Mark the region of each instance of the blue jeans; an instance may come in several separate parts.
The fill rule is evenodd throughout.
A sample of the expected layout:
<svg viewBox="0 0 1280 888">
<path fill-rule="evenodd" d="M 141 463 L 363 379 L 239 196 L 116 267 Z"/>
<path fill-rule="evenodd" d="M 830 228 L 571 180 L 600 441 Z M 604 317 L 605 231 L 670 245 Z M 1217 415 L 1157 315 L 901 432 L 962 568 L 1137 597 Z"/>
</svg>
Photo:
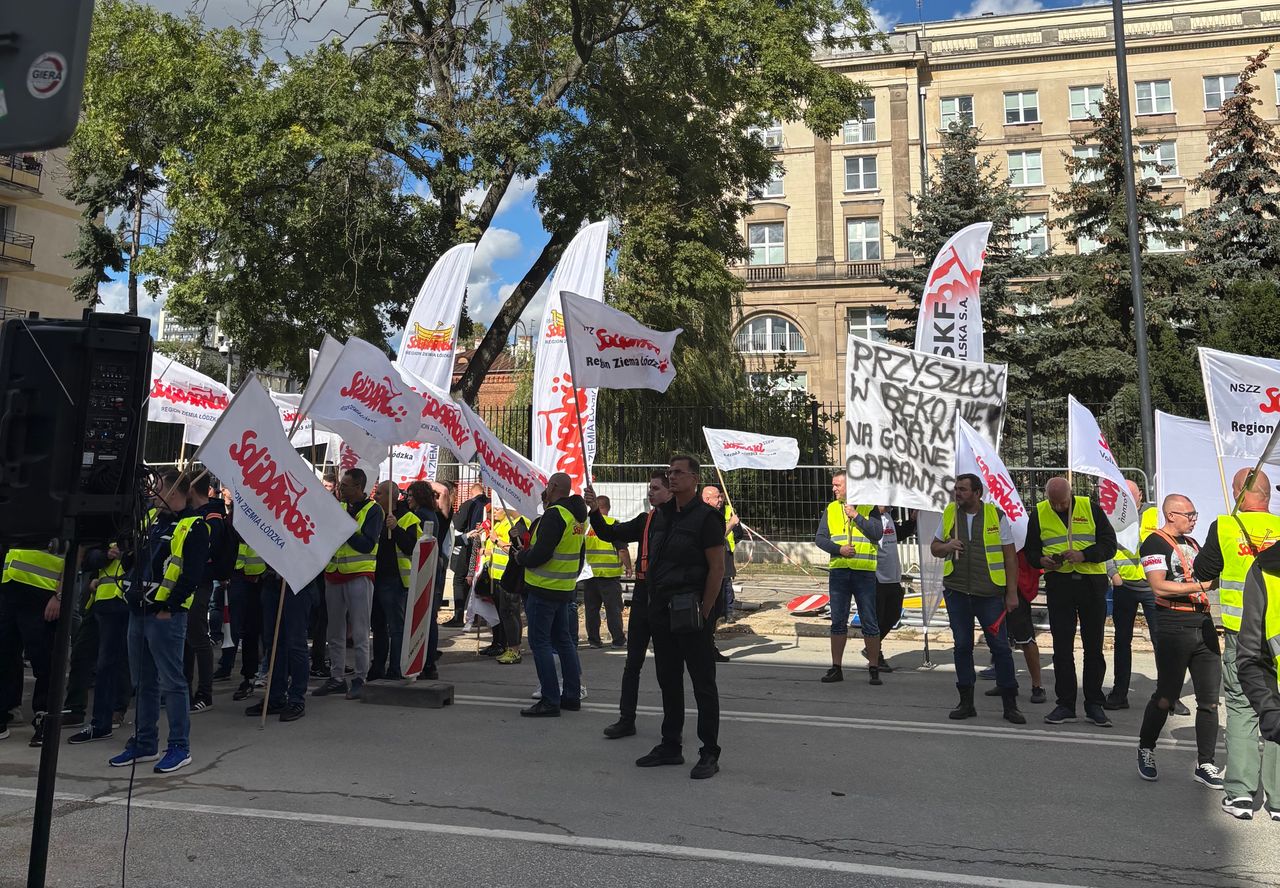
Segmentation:
<svg viewBox="0 0 1280 888">
<path fill-rule="evenodd" d="M 993 664 L 996 670 L 996 684 L 1001 689 L 1016 690 L 1017 686 L 1011 648 L 1006 627 L 1004 600 L 1002 596 L 974 596 L 943 587 L 943 592 L 954 643 L 953 654 L 957 688 L 972 688 L 976 682 L 973 653 L 974 647 L 973 623 L 976 618 L 982 626 L 986 642 L 992 654 Z M 994 632 L 990 628 L 998 623 Z"/>
<path fill-rule="evenodd" d="M 561 689 L 555 666 L 555 655 L 559 656 L 564 685 L 564 698 L 579 699 L 581 695 L 581 671 L 575 642 L 572 633 L 573 620 L 572 615 L 573 603 L 569 601 L 559 602 L 543 598 L 531 590 L 526 601 L 527 634 L 540 684 L 543 702 L 559 707 L 561 699 Z"/>
<path fill-rule="evenodd" d="M 855 570 L 847 568 L 834 568 L 829 571 L 829 601 L 831 620 L 830 635 L 848 635 L 851 604 L 856 601 L 863 637 L 879 637 L 876 609 L 876 574 L 874 570 Z"/>
<path fill-rule="evenodd" d="M 274 664 L 268 698 L 268 705 L 303 705 L 307 689 L 310 661 L 307 633 L 312 608 L 319 595 L 317 586 L 323 587 L 323 578 L 318 578 L 296 593 L 286 588 L 278 642 L 275 647 Z M 281 588 L 279 581 L 265 584 L 261 590 L 262 622 L 265 638 L 274 637 L 276 616 Z"/>
<path fill-rule="evenodd" d="M 163 694 L 168 722 L 168 748 L 189 751 L 189 691 L 183 668 L 184 644 L 187 626 L 186 613 L 180 610 L 167 619 L 160 619 L 154 614 L 131 611 L 128 630 L 128 642 L 131 672 L 137 696 L 135 734 L 135 744 L 139 754 L 150 755 L 158 752 L 158 724 L 160 700 Z"/>
<path fill-rule="evenodd" d="M 386 624 L 385 629 L 388 639 L 389 664 L 386 665 L 385 674 L 387 678 L 397 678 L 401 676 L 401 660 L 408 591 L 401 583 L 398 574 L 390 577 L 384 576 L 376 578 L 374 594 L 375 600 L 379 603 Z M 375 666 L 380 668 L 384 665 L 375 659 Z"/>
<path fill-rule="evenodd" d="M 124 680 L 120 673 L 128 664 L 130 613 L 127 603 L 120 599 L 110 599 L 94 603 L 92 612 L 98 626 L 98 646 L 96 666 L 96 674 L 91 725 L 96 732 L 103 733 L 112 730 L 113 713 L 120 698 L 128 699 L 127 689 L 119 686 Z"/>
</svg>

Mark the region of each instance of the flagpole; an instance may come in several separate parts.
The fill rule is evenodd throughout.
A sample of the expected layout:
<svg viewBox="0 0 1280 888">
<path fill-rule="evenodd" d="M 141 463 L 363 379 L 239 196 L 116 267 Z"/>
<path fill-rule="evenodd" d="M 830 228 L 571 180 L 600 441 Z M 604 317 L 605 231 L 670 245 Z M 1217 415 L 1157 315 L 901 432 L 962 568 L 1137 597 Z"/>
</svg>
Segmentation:
<svg viewBox="0 0 1280 888">
<path fill-rule="evenodd" d="M 395 487 L 394 476 L 394 445 L 388 446 L 388 480 L 392 487 Z M 390 486 L 387 491 L 386 517 L 392 517 L 392 490 Z M 387 526 L 386 531 L 387 538 L 391 540 L 392 534 L 390 526 Z"/>
<path fill-rule="evenodd" d="M 570 328 L 570 319 L 568 308 L 564 303 L 562 298 L 561 312 L 564 319 L 565 331 L 565 345 L 570 367 L 570 386 L 578 430 L 583 462 L 584 478 L 587 486 L 593 486 L 593 480 L 591 476 L 591 468 L 588 460 L 584 426 L 581 413 L 580 399 L 578 395 L 579 389 L 573 376 L 573 372 L 575 365 Z"/>
<path fill-rule="evenodd" d="M 1238 513 L 1245 494 L 1253 485 L 1261 471 L 1264 464 L 1273 453 L 1280 440 L 1280 423 L 1272 433 L 1257 462 L 1247 476 L 1240 492 L 1236 495 L 1231 513 L 1232 517 Z M 1222 465 L 1221 457 L 1219 457 L 1219 468 L 1223 475 L 1223 481 L 1225 489 L 1225 472 Z"/>
<path fill-rule="evenodd" d="M 285 598 L 287 591 L 284 579 L 281 575 L 279 598 L 277 609 L 266 682 L 262 703 L 261 717 L 259 731 L 265 730 L 265 724 L 268 712 L 274 669 L 277 658 L 277 646 L 279 641 L 280 629 Z"/>
</svg>

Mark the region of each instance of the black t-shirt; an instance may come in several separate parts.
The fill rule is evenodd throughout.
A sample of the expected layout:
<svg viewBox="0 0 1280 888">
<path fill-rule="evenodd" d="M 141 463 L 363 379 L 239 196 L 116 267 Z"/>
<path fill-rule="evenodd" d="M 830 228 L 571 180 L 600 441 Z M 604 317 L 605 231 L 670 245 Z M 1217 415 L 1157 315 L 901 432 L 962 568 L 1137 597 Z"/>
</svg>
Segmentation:
<svg viewBox="0 0 1280 888">
<path fill-rule="evenodd" d="M 1200 591 L 1195 581 L 1195 561 L 1200 548 L 1193 538 L 1180 536 L 1174 538 L 1178 545 L 1177 553 L 1166 537 L 1160 533 L 1151 533 L 1140 547 L 1140 560 L 1144 570 L 1166 570 L 1166 580 L 1178 582 L 1191 582 L 1188 593 Z M 1196 605 L 1196 611 L 1175 610 L 1165 605 L 1159 615 L 1158 620 L 1171 619 L 1199 623 L 1210 610 L 1206 605 Z M 1185 607 L 1191 602 L 1181 599 L 1178 606 Z M 1157 596 L 1157 602 L 1163 604 L 1167 600 Z"/>
</svg>

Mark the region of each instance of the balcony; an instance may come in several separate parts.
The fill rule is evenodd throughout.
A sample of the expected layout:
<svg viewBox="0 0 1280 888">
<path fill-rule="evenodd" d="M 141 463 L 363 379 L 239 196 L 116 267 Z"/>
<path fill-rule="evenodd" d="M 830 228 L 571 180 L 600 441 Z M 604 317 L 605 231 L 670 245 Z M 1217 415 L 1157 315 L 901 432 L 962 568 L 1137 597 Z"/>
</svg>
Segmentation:
<svg viewBox="0 0 1280 888">
<path fill-rule="evenodd" d="M 28 317 L 29 313 L 23 309 L 11 308 L 0 305 L 0 323 L 12 319 Z"/>
<path fill-rule="evenodd" d="M 732 265 L 729 271 L 750 285 L 767 285 L 793 283 L 855 281 L 876 281 L 885 269 L 911 267 L 920 263 L 914 256 L 885 260 L 832 262 L 828 263 L 797 263 L 778 265 Z"/>
<path fill-rule="evenodd" d="M 32 263 L 32 258 L 34 243 L 34 236 L 9 229 L 2 229 L 0 233 L 0 267 L 12 264 L 30 267 Z"/>
<path fill-rule="evenodd" d="M 39 192 L 43 168 L 42 162 L 32 155 L 5 153 L 0 153 L 0 186 L 6 185 L 13 186 L 25 191 Z"/>
</svg>

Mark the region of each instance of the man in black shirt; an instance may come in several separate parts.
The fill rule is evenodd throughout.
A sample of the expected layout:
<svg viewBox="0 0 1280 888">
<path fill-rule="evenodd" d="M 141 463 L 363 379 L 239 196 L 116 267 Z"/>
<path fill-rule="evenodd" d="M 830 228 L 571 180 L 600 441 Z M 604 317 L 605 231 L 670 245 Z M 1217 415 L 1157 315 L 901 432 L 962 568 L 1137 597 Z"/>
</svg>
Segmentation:
<svg viewBox="0 0 1280 888">
<path fill-rule="evenodd" d="M 452 589 L 453 617 L 442 625 L 455 628 L 463 625 L 467 598 L 470 589 L 475 559 L 481 543 L 478 529 L 484 520 L 486 508 L 489 502 L 482 484 L 474 483 L 469 490 L 471 498 L 460 506 L 453 518 L 453 526 L 456 532 L 454 548 L 449 565 L 454 574 Z"/>
</svg>

